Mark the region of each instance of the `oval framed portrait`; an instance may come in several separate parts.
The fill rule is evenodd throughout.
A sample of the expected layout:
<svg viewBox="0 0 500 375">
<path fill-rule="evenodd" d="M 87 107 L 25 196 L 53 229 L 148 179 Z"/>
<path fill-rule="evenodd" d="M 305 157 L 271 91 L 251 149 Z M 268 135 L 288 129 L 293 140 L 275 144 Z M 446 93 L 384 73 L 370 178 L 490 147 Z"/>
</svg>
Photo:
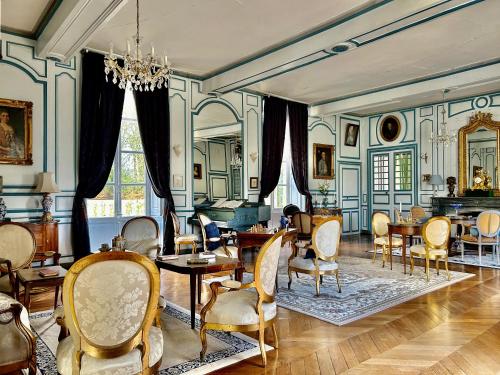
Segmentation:
<svg viewBox="0 0 500 375">
<path fill-rule="evenodd" d="M 380 129 L 380 134 L 383 140 L 387 142 L 392 142 L 398 138 L 400 134 L 401 129 L 401 125 L 399 119 L 394 116 L 390 115 L 383 118 L 381 122 Z"/>
</svg>

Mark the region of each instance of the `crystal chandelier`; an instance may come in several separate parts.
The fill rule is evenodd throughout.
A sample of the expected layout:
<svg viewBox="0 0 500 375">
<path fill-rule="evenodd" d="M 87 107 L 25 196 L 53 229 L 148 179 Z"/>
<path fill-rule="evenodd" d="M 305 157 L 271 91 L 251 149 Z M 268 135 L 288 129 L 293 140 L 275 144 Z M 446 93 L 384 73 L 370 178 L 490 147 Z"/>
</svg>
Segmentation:
<svg viewBox="0 0 500 375">
<path fill-rule="evenodd" d="M 443 104 L 441 112 L 442 117 L 442 121 L 439 127 L 437 134 L 433 133 L 429 139 L 430 142 L 437 145 L 441 144 L 445 147 L 447 147 L 453 143 L 457 141 L 456 133 L 450 131 L 445 120 L 446 113 L 445 106 L 445 95 L 450 89 L 443 89 Z"/>
<path fill-rule="evenodd" d="M 105 67 L 106 81 L 108 81 L 108 76 L 111 72 L 113 76 L 112 82 L 118 85 L 120 88 L 125 89 L 129 83 L 132 90 L 147 91 L 152 91 L 156 88 L 167 87 L 171 71 L 165 54 L 163 64 L 157 62 L 154 51 L 154 46 L 151 47 L 151 51 L 143 58 L 140 46 L 139 21 L 139 0 L 136 0 L 136 6 L 137 13 L 136 22 L 135 49 L 134 53 L 131 53 L 130 43 L 127 39 L 127 53 L 124 57 L 123 66 L 120 66 L 116 56 L 113 52 L 113 48 L 111 45 L 109 53 L 105 57 L 104 63 Z"/>
</svg>

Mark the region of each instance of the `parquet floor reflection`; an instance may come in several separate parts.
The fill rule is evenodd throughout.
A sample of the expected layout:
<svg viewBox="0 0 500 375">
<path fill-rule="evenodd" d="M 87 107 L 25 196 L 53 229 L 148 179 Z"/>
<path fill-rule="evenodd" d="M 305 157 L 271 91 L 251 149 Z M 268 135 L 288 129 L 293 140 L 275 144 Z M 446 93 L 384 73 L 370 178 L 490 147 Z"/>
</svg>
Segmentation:
<svg viewBox="0 0 500 375">
<path fill-rule="evenodd" d="M 481 375 L 500 374 L 500 270 L 450 264 L 450 269 L 473 273 L 475 277 L 428 294 L 386 310 L 364 319 L 339 327 L 296 312 L 278 308 L 280 349 L 268 353 L 268 364 L 266 368 L 261 367 L 260 357 L 254 357 L 216 372 L 218 374 L 351 374 L 476 374 Z M 162 294 L 169 300 L 184 307 L 189 308 L 189 281 L 187 276 L 162 271 Z M 371 237 L 359 236 L 344 237 L 341 246 L 341 255 L 370 257 L 365 251 L 371 247 Z M 53 301 L 52 293 L 34 296 L 32 300 L 32 311 L 49 309 Z M 255 259 L 256 253 L 246 252 L 246 263 Z M 203 302 L 209 298 L 210 289 L 203 287 Z M 265 339 L 272 343 L 271 332 Z"/>
</svg>

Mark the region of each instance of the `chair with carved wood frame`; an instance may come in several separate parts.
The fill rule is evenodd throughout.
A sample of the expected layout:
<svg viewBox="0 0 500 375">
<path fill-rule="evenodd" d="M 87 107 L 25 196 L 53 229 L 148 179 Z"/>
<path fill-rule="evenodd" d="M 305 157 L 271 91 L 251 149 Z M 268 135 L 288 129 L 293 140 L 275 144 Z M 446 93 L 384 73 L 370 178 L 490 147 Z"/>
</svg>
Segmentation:
<svg viewBox="0 0 500 375">
<path fill-rule="evenodd" d="M 396 248 L 402 248 L 402 239 L 399 237 L 392 237 L 392 248 L 393 249 L 389 250 L 388 223 L 389 225 L 391 222 L 391 218 L 386 212 L 377 211 L 372 213 L 372 233 L 374 237 L 373 244 L 374 242 L 374 253 L 372 258 L 372 262 L 375 261 L 378 249 L 382 247 L 382 266 L 385 267 L 386 258 L 389 257 L 390 261 L 390 267 L 392 271 L 392 256 L 390 256 L 389 252 Z"/>
<path fill-rule="evenodd" d="M 338 251 L 340 244 L 342 228 L 342 217 L 334 216 L 323 221 L 313 229 L 312 240 L 312 244 L 309 248 L 313 250 L 315 254 L 315 258 L 306 259 L 300 256 L 295 256 L 293 253 L 288 260 L 288 275 L 289 279 L 288 286 L 289 290 L 292 282 L 292 272 L 314 275 L 316 283 L 316 295 L 320 296 L 320 286 L 322 275 L 335 275 L 338 287 L 338 292 L 341 293 L 341 288 L 339 278 L 338 264 L 336 261 L 338 257 Z"/>
<path fill-rule="evenodd" d="M 36 249 L 36 244 L 34 235 L 29 229 L 18 223 L 7 223 L 0 226 L 0 292 L 4 293 L 17 298 L 16 291 L 15 286 L 16 270 L 30 267 L 35 255 Z"/>
<path fill-rule="evenodd" d="M 149 216 L 140 216 L 129 219 L 124 225 L 121 232 L 122 237 L 125 239 L 125 249 L 131 251 L 147 256 L 151 259 L 155 259 L 161 252 L 161 247 L 159 243 L 159 226 L 155 219 Z"/>
<path fill-rule="evenodd" d="M 197 246 L 198 236 L 194 234 L 181 234 L 180 231 L 181 230 L 180 226 L 180 222 L 178 217 L 172 210 L 170 213 L 172 220 L 174 230 L 174 234 L 175 254 L 178 255 L 181 249 L 181 245 L 188 245 L 192 247 L 192 254 L 196 253 Z"/>
<path fill-rule="evenodd" d="M 439 261 L 444 259 L 445 265 L 445 269 L 447 273 L 448 280 L 450 280 L 451 276 L 448 270 L 448 243 L 451 231 L 451 222 L 448 217 L 440 216 L 435 216 L 426 221 L 423 225 L 421 231 L 424 244 L 414 245 L 410 247 L 410 275 L 413 275 L 414 265 L 414 257 L 425 258 L 425 269 L 427 281 L 430 281 L 430 260 L 435 260 L 437 274 L 439 275 Z"/>
<path fill-rule="evenodd" d="M 291 223 L 293 227 L 297 229 L 297 240 L 295 243 L 295 247 L 298 249 L 307 249 L 311 245 L 313 226 L 314 228 L 312 215 L 305 212 L 297 212 L 292 215 L 291 219 Z"/>
<path fill-rule="evenodd" d="M 16 373 L 23 369 L 29 369 L 29 375 L 36 375 L 36 344 L 35 337 L 30 329 L 30 325 L 26 308 L 10 296 L 0 293 L 0 374 Z"/>
<path fill-rule="evenodd" d="M 229 332 L 240 332 L 259 331 L 259 343 L 263 365 L 267 363 L 264 337 L 266 328 L 272 327 L 274 338 L 274 347 L 278 349 L 278 337 L 275 323 L 277 318 L 277 309 L 275 299 L 275 283 L 284 229 L 274 235 L 260 248 L 255 265 L 254 281 L 247 284 L 242 284 L 236 281 L 227 281 L 223 284 L 219 282 L 215 282 L 210 285 L 212 293 L 211 299 L 203 308 L 200 314 L 201 318 L 200 336 L 202 347 L 199 359 L 204 360 L 207 347 L 206 330 L 219 330 Z M 226 293 L 219 294 L 219 289 L 224 286 L 232 288 Z M 257 293 L 249 290 L 254 287 Z"/>
<path fill-rule="evenodd" d="M 75 262 L 66 275 L 63 286 L 64 325 L 69 329 L 70 335 L 59 342 L 56 355 L 58 373 L 62 375 L 85 373 L 99 373 L 104 370 L 110 373 L 150 374 L 158 372 L 163 353 L 163 336 L 161 328 L 153 325 L 155 319 L 160 291 L 160 276 L 158 268 L 149 258 L 133 252 L 109 252 L 90 255 Z"/>
<path fill-rule="evenodd" d="M 470 244 L 478 246 L 479 265 L 482 265 L 482 250 L 483 246 L 492 246 L 492 258 L 495 259 L 495 253 L 496 255 L 496 264 L 500 266 L 500 257 L 499 253 L 500 247 L 500 211 L 496 210 L 488 210 L 480 213 L 477 218 L 475 228 L 477 229 L 478 235 L 474 236 L 470 234 L 463 235 L 461 239 L 461 243 L 460 247 L 462 260 L 464 260 L 464 243 Z"/>
<path fill-rule="evenodd" d="M 210 252 L 214 253 L 216 256 L 220 256 L 232 258 L 238 258 L 238 248 L 234 246 L 227 245 L 227 241 L 232 237 L 229 235 L 221 235 L 217 237 L 208 238 L 205 227 L 209 224 L 214 222 L 207 216 L 199 213 L 198 218 L 200 225 L 202 234 L 203 246 L 204 252 L 208 251 L 208 244 L 211 242 L 219 242 L 220 246 Z"/>
</svg>

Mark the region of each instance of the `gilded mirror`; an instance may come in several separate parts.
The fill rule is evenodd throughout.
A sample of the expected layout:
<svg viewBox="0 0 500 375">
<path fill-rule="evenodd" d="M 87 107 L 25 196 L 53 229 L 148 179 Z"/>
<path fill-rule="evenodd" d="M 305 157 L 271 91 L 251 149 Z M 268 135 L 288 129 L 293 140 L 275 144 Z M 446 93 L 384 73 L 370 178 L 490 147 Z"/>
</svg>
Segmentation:
<svg viewBox="0 0 500 375">
<path fill-rule="evenodd" d="M 500 163 L 500 122 L 492 120 L 492 113 L 486 113 L 478 112 L 470 118 L 469 123 L 460 129 L 458 136 L 459 166 L 458 191 L 459 195 L 464 195 L 466 190 L 474 188 L 474 184 L 488 185 L 497 197 L 500 195 L 500 177 L 498 167 Z"/>
</svg>

